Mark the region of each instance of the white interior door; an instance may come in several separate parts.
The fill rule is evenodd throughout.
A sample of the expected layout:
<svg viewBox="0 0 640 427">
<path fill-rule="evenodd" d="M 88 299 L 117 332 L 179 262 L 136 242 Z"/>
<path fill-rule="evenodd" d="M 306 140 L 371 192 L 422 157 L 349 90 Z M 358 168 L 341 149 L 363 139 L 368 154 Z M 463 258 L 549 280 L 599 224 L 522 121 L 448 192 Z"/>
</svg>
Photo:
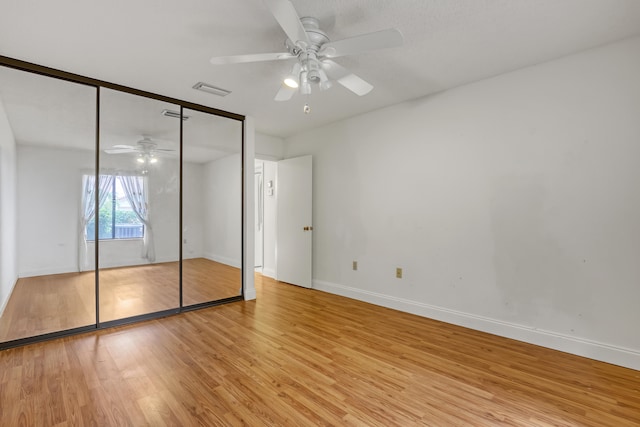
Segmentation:
<svg viewBox="0 0 640 427">
<path fill-rule="evenodd" d="M 277 280 L 305 287 L 311 288 L 312 271 L 312 155 L 283 160 L 278 163 L 276 183 L 277 217 L 276 249 Z"/>
</svg>

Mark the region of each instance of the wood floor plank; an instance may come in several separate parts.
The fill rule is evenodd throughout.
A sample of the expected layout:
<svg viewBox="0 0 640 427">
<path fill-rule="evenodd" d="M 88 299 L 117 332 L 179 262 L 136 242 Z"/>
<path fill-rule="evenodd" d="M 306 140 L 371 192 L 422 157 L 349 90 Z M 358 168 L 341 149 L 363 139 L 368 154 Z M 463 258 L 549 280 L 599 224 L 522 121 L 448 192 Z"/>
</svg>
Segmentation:
<svg viewBox="0 0 640 427">
<path fill-rule="evenodd" d="M 410 426 L 640 426 L 640 372 L 547 349 L 312 290 L 295 287 L 257 276 L 257 300 L 233 303 L 146 322 L 0 351 L 0 425 L 151 425 L 276 426 L 301 425 Z"/>
</svg>

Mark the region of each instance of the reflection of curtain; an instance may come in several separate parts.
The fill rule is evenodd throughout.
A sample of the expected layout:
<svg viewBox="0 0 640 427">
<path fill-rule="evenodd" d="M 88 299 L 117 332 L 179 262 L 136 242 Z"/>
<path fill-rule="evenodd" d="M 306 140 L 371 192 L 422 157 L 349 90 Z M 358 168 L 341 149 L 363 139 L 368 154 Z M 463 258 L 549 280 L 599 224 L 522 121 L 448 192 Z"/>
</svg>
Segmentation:
<svg viewBox="0 0 640 427">
<path fill-rule="evenodd" d="M 126 194 L 128 200 L 132 208 L 136 215 L 145 227 L 142 252 L 142 257 L 153 263 L 155 260 L 155 252 L 152 229 L 150 221 L 149 208 L 146 192 L 144 190 L 144 178 L 140 176 L 120 176 L 122 186 Z"/>
<path fill-rule="evenodd" d="M 79 229 L 78 264 L 78 270 L 83 271 L 86 265 L 87 247 L 87 241 L 86 228 L 88 223 L 94 218 L 96 210 L 95 207 L 95 197 L 94 193 L 95 187 L 95 175 L 83 175 L 82 184 L 82 201 L 81 212 L 79 224 Z M 99 199 L 98 203 L 100 208 L 104 204 L 109 194 L 113 184 L 114 176 L 108 175 L 100 175 L 99 180 L 99 190 L 98 188 Z"/>
</svg>

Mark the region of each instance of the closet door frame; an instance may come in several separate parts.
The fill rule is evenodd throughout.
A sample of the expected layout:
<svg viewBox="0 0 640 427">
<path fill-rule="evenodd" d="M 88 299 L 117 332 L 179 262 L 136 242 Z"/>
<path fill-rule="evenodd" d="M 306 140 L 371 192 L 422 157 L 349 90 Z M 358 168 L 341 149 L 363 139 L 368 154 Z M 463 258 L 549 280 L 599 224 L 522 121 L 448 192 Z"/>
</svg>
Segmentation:
<svg viewBox="0 0 640 427">
<path fill-rule="evenodd" d="M 246 276 L 245 265 L 245 229 L 246 225 L 245 202 L 245 135 L 246 127 L 245 116 L 137 89 L 92 78 L 0 55 L 0 65 L 5 67 L 92 87 L 96 89 L 95 124 L 95 161 L 96 179 L 95 204 L 99 204 L 97 190 L 100 160 L 100 88 L 105 88 L 179 105 L 181 113 L 186 108 L 234 120 L 241 122 L 241 231 L 241 282 L 239 295 L 214 301 L 205 302 L 184 307 L 183 302 L 182 269 L 183 251 L 183 214 L 182 210 L 183 194 L 182 182 L 183 168 L 183 120 L 180 120 L 180 152 L 179 173 L 180 177 L 179 192 L 179 304 L 177 308 L 104 322 L 99 322 L 99 250 L 98 227 L 95 227 L 95 239 L 96 243 L 94 252 L 95 270 L 95 324 L 2 342 L 0 342 L 0 350 L 16 347 L 33 343 L 49 340 L 141 321 L 159 318 L 188 311 L 244 300 Z"/>
</svg>

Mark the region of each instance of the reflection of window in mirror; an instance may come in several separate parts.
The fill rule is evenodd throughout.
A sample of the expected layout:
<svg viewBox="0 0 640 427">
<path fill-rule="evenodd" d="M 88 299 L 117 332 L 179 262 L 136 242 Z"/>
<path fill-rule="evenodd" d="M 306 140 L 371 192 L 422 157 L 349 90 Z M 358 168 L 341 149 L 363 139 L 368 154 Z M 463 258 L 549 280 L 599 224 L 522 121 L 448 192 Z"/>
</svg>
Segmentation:
<svg viewBox="0 0 640 427">
<path fill-rule="evenodd" d="M 98 236 L 99 240 L 118 239 L 140 239 L 144 237 L 144 226 L 145 214 L 141 207 L 143 207 L 146 199 L 146 187 L 142 176 L 124 176 L 100 175 L 99 188 L 100 197 L 99 201 L 98 216 L 99 229 Z M 95 221 L 96 217 L 93 207 L 94 198 L 93 193 L 94 176 L 84 175 L 83 182 L 90 187 L 83 190 L 85 199 L 83 204 L 86 208 L 84 213 L 86 240 L 91 241 L 95 240 Z"/>
</svg>

